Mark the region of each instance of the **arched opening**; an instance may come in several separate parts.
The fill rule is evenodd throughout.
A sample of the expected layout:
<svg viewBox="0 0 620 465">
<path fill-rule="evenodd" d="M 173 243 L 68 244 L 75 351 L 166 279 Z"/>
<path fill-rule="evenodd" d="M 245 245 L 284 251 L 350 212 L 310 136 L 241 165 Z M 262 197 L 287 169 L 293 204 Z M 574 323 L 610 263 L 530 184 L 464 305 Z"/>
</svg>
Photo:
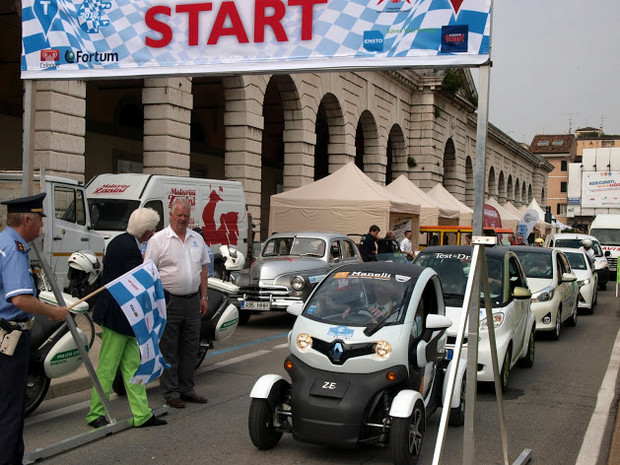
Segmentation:
<svg viewBox="0 0 620 465">
<path fill-rule="evenodd" d="M 498 182 L 498 201 L 501 205 L 502 204 L 506 203 L 507 199 L 505 187 L 505 180 L 503 171 L 500 171 Z"/>
<path fill-rule="evenodd" d="M 402 174 L 407 174 L 409 168 L 406 153 L 405 139 L 401 127 L 396 124 L 391 127 L 388 139 L 387 153 L 386 180 L 386 184 L 390 183 L 395 179 Z"/>
<path fill-rule="evenodd" d="M 356 139 L 355 144 L 356 150 L 355 163 L 362 171 L 374 180 L 380 183 L 385 182 L 385 177 L 386 153 L 379 153 L 379 147 L 377 126 L 373 116 L 369 111 L 365 111 L 361 114 L 356 131 Z"/>
<path fill-rule="evenodd" d="M 492 197 L 496 199 L 497 199 L 497 186 L 495 174 L 495 170 L 492 166 L 489 171 L 487 187 L 487 190 L 488 196 Z"/>
<path fill-rule="evenodd" d="M 473 165 L 471 157 L 467 156 L 465 162 L 466 185 L 465 194 L 465 204 L 472 208 L 473 208 L 474 204 L 474 196 L 475 194 Z"/>
<path fill-rule="evenodd" d="M 458 185 L 458 181 L 456 161 L 456 153 L 454 143 L 451 137 L 446 142 L 444 149 L 444 174 L 442 184 L 449 192 L 456 192 Z"/>
<path fill-rule="evenodd" d="M 190 176 L 197 177 L 220 179 L 225 179 L 225 127 L 224 123 L 226 92 L 222 80 L 218 78 L 199 78 L 195 77 L 192 81 L 192 89 L 194 105 L 192 112 L 190 134 Z"/>
</svg>

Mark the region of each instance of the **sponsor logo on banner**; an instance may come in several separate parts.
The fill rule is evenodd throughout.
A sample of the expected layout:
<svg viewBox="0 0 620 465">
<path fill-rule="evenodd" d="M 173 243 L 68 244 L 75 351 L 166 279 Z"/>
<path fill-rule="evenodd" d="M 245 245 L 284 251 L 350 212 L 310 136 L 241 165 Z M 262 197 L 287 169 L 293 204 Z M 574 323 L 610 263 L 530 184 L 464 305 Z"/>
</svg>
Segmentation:
<svg viewBox="0 0 620 465">
<path fill-rule="evenodd" d="M 57 49 L 44 49 L 40 51 L 40 64 L 41 68 L 55 68 L 59 59 L 60 55 L 60 51 Z"/>
<path fill-rule="evenodd" d="M 68 63 L 98 63 L 117 62 L 119 61 L 119 57 L 118 53 L 114 52 L 86 52 L 79 50 L 76 51 L 68 50 L 65 53 L 65 61 Z"/>
<path fill-rule="evenodd" d="M 384 48 L 384 37 L 382 33 L 378 31 L 365 31 L 363 38 L 363 46 L 365 50 L 376 52 L 383 52 Z"/>
<path fill-rule="evenodd" d="M 441 53 L 450 53 L 467 52 L 468 48 L 468 25 L 458 25 L 454 26 L 442 26 L 441 49 Z"/>
</svg>

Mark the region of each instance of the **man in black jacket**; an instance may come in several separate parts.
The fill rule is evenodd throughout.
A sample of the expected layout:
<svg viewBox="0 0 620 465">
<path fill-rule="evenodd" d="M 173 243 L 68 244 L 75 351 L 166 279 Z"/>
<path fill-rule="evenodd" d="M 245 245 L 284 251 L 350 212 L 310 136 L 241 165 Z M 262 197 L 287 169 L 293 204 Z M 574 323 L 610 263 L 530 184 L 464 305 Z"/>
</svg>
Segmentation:
<svg viewBox="0 0 620 465">
<path fill-rule="evenodd" d="M 133 423 L 135 427 L 157 426 L 166 424 L 166 421 L 155 416 L 149 408 L 145 385 L 128 382 L 139 367 L 140 361 L 139 347 L 132 328 L 120 307 L 108 291 L 104 290 L 98 298 L 93 315 L 94 321 L 103 327 L 102 340 L 97 375 L 107 399 L 118 368 L 120 368 L 128 399 L 134 417 Z M 140 247 L 153 235 L 160 218 L 156 211 L 148 208 L 138 208 L 130 216 L 126 232 L 114 238 L 108 245 L 106 250 L 102 280 L 104 285 L 123 275 L 144 262 Z M 90 410 L 86 418 L 89 425 L 96 428 L 106 425 L 105 411 L 96 390 L 93 388 L 91 397 Z"/>
<path fill-rule="evenodd" d="M 359 246 L 359 250 L 363 261 L 365 262 L 372 261 L 376 261 L 377 245 L 377 239 L 380 229 L 377 225 L 370 226 L 368 234 L 365 234 L 362 239 Z"/>
</svg>

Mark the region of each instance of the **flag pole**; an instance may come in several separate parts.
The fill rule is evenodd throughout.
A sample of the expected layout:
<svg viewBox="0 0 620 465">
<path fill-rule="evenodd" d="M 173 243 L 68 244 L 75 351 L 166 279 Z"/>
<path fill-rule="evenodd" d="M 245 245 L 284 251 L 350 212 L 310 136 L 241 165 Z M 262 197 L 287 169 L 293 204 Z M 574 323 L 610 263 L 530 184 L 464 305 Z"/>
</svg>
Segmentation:
<svg viewBox="0 0 620 465">
<path fill-rule="evenodd" d="M 81 303 L 87 301 L 87 300 L 103 291 L 107 287 L 104 285 L 82 298 L 78 300 L 66 308 L 70 309 L 69 310 L 75 307 Z"/>
</svg>

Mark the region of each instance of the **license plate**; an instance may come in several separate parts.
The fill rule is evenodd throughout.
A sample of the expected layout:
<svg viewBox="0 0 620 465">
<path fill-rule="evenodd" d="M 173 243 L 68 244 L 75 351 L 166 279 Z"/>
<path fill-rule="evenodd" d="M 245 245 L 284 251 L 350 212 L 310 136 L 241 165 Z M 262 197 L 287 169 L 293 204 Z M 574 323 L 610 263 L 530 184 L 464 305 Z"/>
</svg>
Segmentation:
<svg viewBox="0 0 620 465">
<path fill-rule="evenodd" d="M 241 309 L 254 310 L 259 310 L 266 311 L 270 310 L 270 306 L 269 302 L 253 301 L 242 301 Z"/>
<path fill-rule="evenodd" d="M 349 381 L 335 381 L 327 379 L 316 379 L 313 384 L 310 391 L 311 395 L 328 397 L 337 398 L 343 398 L 349 386 Z"/>
<path fill-rule="evenodd" d="M 448 360 L 452 360 L 453 356 L 453 349 L 447 349 L 446 355 L 446 359 Z"/>
</svg>

